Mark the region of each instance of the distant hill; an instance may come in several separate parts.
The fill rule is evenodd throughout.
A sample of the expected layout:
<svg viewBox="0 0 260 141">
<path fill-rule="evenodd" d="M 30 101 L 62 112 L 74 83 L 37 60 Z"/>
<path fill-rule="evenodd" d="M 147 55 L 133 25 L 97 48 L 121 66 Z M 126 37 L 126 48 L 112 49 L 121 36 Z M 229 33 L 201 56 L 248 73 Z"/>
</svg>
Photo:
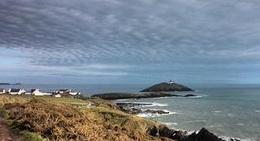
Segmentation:
<svg viewBox="0 0 260 141">
<path fill-rule="evenodd" d="M 142 90 L 139 92 L 162 92 L 177 91 L 195 91 L 193 90 L 192 89 L 181 84 L 170 82 L 171 83 L 161 82 L 163 83 L 156 84 L 148 88 Z"/>
<path fill-rule="evenodd" d="M 21 85 L 21 83 L 13 83 L 15 84 L 7 83 L 0 83 L 0 85 Z"/>
<path fill-rule="evenodd" d="M 9 83 L 0 83 L 0 85 L 12 85 Z"/>
</svg>

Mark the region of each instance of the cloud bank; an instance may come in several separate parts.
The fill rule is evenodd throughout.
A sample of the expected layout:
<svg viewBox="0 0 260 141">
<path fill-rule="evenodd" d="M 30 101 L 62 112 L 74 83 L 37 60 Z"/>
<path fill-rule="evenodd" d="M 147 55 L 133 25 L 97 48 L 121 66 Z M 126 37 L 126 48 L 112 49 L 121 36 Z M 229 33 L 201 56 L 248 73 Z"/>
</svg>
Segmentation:
<svg viewBox="0 0 260 141">
<path fill-rule="evenodd" d="M 51 77 L 55 75 L 79 76 L 116 77 L 123 81 L 133 78 L 142 81 L 156 81 L 173 77 L 183 81 L 194 80 L 198 82 L 203 81 L 217 81 L 234 82 L 244 78 L 249 82 L 260 82 L 259 80 L 253 79 L 259 69 L 260 49 L 260 17 L 258 13 L 260 6 L 260 2 L 256 0 L 232 0 L 228 1 L 222 0 L 191 0 L 187 1 L 177 0 L 133 0 L 129 1 L 117 0 L 77 0 L 73 1 L 65 0 L 61 1 L 55 0 L 0 0 L 0 48 L 1 52 L 0 71 L 7 76 L 13 76 L 25 74 L 45 75 Z"/>
</svg>

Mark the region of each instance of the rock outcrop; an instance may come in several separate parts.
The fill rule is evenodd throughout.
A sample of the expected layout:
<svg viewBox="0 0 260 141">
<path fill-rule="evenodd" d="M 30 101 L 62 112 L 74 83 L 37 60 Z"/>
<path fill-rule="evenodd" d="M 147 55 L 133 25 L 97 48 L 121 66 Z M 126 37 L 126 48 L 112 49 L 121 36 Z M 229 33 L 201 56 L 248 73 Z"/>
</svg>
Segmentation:
<svg viewBox="0 0 260 141">
<path fill-rule="evenodd" d="M 135 107 L 138 106 L 148 106 L 153 104 L 147 103 L 116 103 L 116 104 L 118 107 L 118 109 L 124 112 L 131 114 L 159 114 L 161 115 L 166 114 L 170 114 L 170 112 L 169 111 L 154 109 L 142 109 Z"/>
<path fill-rule="evenodd" d="M 192 89 L 185 86 L 181 84 L 175 83 L 168 83 L 164 82 L 162 83 L 156 84 L 150 87 L 140 91 L 141 92 L 167 92 L 172 91 L 170 92 L 177 91 L 193 91 Z"/>
<path fill-rule="evenodd" d="M 208 129 L 203 128 L 197 133 L 188 134 L 186 131 L 182 131 L 170 129 L 166 126 L 162 126 L 162 125 L 158 127 L 153 127 L 148 129 L 147 132 L 150 135 L 155 136 L 164 137 L 179 141 L 224 141 L 223 139 L 219 138 L 215 135 L 207 130 Z"/>
</svg>

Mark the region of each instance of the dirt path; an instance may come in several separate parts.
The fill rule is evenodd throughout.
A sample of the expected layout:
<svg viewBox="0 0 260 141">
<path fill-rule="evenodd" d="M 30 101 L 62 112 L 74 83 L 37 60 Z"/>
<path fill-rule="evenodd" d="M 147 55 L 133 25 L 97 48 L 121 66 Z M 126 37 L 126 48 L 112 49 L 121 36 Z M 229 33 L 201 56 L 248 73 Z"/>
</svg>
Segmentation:
<svg viewBox="0 0 260 141">
<path fill-rule="evenodd" d="M 8 128 L 8 126 L 4 123 L 4 119 L 0 116 L 0 141 L 24 141 L 24 139 L 20 136 L 16 134 Z"/>
</svg>

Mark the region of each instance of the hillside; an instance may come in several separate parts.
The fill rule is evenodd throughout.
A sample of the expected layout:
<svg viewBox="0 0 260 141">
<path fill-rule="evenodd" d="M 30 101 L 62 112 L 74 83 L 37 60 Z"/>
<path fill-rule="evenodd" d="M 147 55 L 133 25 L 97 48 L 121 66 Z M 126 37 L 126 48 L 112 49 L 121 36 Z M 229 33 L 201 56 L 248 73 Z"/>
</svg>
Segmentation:
<svg viewBox="0 0 260 141">
<path fill-rule="evenodd" d="M 203 128 L 197 133 L 189 135 L 185 131 L 181 131 L 170 129 L 166 126 L 158 122 L 138 117 L 137 116 L 120 111 L 114 103 L 98 98 L 81 97 L 81 99 L 75 98 L 65 98 L 43 97 L 15 96 L 5 95 L 0 95 L 0 116 L 10 128 L 27 141 L 149 141 L 209 141 L 207 140 L 216 141 L 224 141 Z"/>
<path fill-rule="evenodd" d="M 2 114 L 12 128 L 18 130 L 22 134 L 28 136 L 30 140 L 40 140 L 63 141 L 67 140 L 90 141 L 104 141 L 102 140 L 113 141 L 117 140 L 120 141 L 136 141 L 151 140 L 158 141 L 162 140 L 166 141 L 170 139 L 154 137 L 147 134 L 147 130 L 151 127 L 157 127 L 161 124 L 157 122 L 144 119 L 119 111 L 114 104 L 97 98 L 91 99 L 85 101 L 78 99 L 74 100 L 71 104 L 65 101 L 72 100 L 64 98 L 63 101 L 57 101 L 53 98 L 41 98 L 13 97 L 9 101 L 8 99 L 12 96 L 1 96 L 0 94 L 1 105 L 5 104 L 2 108 Z M 88 103 L 93 105 L 87 108 Z"/>
</svg>

